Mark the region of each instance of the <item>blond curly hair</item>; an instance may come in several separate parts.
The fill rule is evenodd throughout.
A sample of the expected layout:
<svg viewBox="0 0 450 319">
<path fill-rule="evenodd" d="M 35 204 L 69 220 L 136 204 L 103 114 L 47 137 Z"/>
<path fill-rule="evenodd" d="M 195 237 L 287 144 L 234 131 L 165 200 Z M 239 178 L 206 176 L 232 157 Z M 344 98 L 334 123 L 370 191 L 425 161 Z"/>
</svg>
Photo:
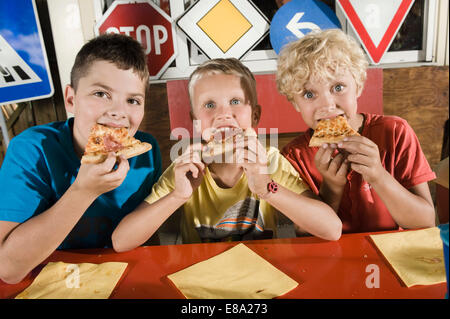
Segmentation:
<svg viewBox="0 0 450 319">
<path fill-rule="evenodd" d="M 294 96 L 301 93 L 305 85 L 310 79 L 312 75 L 321 79 L 332 79 L 336 73 L 348 70 L 353 76 L 356 82 L 359 92 L 361 92 L 365 82 L 368 63 L 362 49 L 358 43 L 352 38 L 339 29 L 326 29 L 328 30 L 312 31 L 300 39 L 286 45 L 280 52 L 277 66 L 276 81 L 279 92 L 287 97 L 289 101 L 293 102 Z"/>
</svg>

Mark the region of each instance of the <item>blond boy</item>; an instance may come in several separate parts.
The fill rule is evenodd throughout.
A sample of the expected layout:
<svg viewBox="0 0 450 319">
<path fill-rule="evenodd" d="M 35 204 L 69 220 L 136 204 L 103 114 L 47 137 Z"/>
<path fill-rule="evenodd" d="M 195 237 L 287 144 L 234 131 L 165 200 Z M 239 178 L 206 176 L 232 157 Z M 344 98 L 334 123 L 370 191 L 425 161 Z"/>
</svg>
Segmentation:
<svg viewBox="0 0 450 319">
<path fill-rule="evenodd" d="M 313 190 L 315 194 L 319 194 L 338 214 L 343 224 L 343 232 L 362 232 L 434 226 L 435 216 L 433 204 L 427 182 L 435 178 L 421 149 L 420 144 L 414 132 L 405 120 L 395 116 L 385 116 L 358 112 L 357 100 L 363 89 L 368 64 L 361 48 L 354 40 L 337 29 L 309 33 L 304 37 L 286 46 L 280 53 L 277 75 L 278 90 L 288 98 L 310 129 L 292 141 L 283 149 L 283 153 Z M 318 121 L 343 115 L 353 129 L 359 132 L 362 136 L 352 136 L 337 144 L 325 144 L 321 147 L 308 147 L 309 141 Z"/>
</svg>

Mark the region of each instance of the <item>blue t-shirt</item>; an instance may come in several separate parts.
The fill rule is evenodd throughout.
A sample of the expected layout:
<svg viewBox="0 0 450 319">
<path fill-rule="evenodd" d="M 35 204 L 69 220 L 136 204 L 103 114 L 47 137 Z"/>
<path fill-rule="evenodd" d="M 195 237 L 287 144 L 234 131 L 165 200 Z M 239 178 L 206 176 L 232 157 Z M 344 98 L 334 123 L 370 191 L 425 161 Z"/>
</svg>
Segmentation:
<svg viewBox="0 0 450 319">
<path fill-rule="evenodd" d="M 0 170 L 0 220 L 22 223 L 50 208 L 59 200 L 75 180 L 81 163 L 74 150 L 72 138 L 73 117 L 64 122 L 55 122 L 29 128 L 11 140 L 7 152 Z M 130 168 L 124 181 L 119 187 L 98 197 L 91 205 L 61 244 L 58 249 L 93 248 L 112 247 L 111 238 L 112 233 L 122 218 L 137 207 L 150 194 L 153 184 L 157 181 L 161 174 L 162 165 L 159 147 L 154 137 L 149 134 L 138 131 L 134 137 L 138 139 L 149 143 L 153 146 L 150 151 L 128 160 Z"/>
</svg>

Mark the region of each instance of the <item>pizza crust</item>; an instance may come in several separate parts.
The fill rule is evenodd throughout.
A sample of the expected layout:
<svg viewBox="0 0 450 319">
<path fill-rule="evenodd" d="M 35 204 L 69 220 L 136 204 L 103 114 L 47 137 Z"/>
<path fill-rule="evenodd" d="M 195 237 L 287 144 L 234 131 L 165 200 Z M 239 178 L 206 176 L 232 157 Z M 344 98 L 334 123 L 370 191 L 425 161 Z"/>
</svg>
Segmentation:
<svg viewBox="0 0 450 319">
<path fill-rule="evenodd" d="M 116 153 L 117 156 L 123 155 L 124 157 L 128 159 L 137 156 L 146 152 L 152 149 L 152 145 L 148 143 L 144 142 L 140 142 L 121 150 L 117 152 Z"/>
<path fill-rule="evenodd" d="M 337 143 L 343 140 L 347 136 L 335 136 L 337 137 L 331 136 L 333 137 L 316 137 L 313 139 L 311 138 L 309 145 L 311 147 L 319 147 L 326 143 Z"/>
<path fill-rule="evenodd" d="M 99 154 L 91 153 L 87 153 L 89 154 L 84 154 L 81 160 L 81 163 L 84 164 L 96 164 L 101 163 L 105 161 L 107 157 L 107 154 L 103 153 L 97 153 Z"/>
</svg>

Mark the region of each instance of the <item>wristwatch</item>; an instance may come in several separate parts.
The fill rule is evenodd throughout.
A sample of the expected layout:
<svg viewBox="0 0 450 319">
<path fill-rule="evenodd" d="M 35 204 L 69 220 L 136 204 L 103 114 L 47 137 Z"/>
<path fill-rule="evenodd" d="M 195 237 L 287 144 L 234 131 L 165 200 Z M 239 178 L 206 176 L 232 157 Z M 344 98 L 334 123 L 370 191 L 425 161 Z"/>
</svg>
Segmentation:
<svg viewBox="0 0 450 319">
<path fill-rule="evenodd" d="M 267 185 L 267 188 L 268 192 L 275 193 L 278 191 L 278 185 L 275 181 L 271 180 Z"/>
</svg>

